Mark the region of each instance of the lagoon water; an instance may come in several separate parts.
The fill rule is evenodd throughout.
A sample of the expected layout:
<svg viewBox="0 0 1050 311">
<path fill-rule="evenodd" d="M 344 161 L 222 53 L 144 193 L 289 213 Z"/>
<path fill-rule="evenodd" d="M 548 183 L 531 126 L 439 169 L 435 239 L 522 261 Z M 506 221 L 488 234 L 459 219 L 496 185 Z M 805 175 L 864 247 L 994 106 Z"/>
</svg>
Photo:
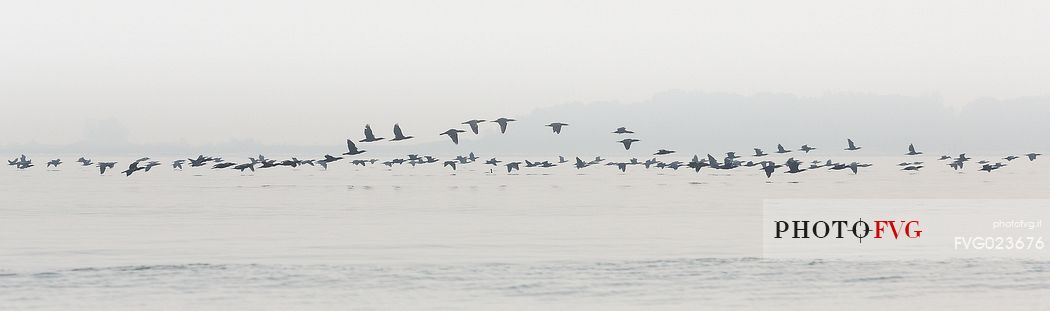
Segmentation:
<svg viewBox="0 0 1050 311">
<path fill-rule="evenodd" d="M 936 161 L 917 174 L 902 172 L 895 165 L 902 157 L 864 159 L 877 165 L 857 174 L 820 170 L 796 175 L 778 174 L 768 181 L 758 169 L 744 168 L 732 171 L 646 170 L 634 165 L 625 175 L 612 167 L 529 169 L 511 174 L 479 163 L 463 166 L 454 174 L 438 165 L 353 167 L 345 160 L 325 171 L 312 167 L 270 169 L 247 175 L 230 170 L 190 169 L 175 171 L 163 165 L 148 173 L 126 177 L 66 163 L 58 169 L 0 170 L 0 310 L 240 310 L 565 309 L 640 309 L 644 310 L 747 309 L 984 309 L 1008 306 L 1011 310 L 1047 310 L 1050 306 L 1050 261 L 986 259 L 927 260 L 920 258 L 875 261 L 762 259 L 762 200 L 859 198 L 984 199 L 1050 199 L 1050 162 L 1019 160 L 991 174 L 972 167 L 959 174 Z"/>
</svg>

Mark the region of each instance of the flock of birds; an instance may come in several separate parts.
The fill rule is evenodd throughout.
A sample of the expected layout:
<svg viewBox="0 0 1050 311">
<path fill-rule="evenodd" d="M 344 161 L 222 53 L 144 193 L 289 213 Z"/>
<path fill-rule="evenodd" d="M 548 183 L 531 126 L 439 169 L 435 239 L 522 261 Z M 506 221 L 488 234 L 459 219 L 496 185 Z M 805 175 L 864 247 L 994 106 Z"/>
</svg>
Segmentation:
<svg viewBox="0 0 1050 311">
<path fill-rule="evenodd" d="M 824 168 L 831 170 L 849 170 L 856 174 L 860 168 L 868 167 L 873 164 L 853 162 L 848 163 L 814 160 L 805 168 L 802 162 L 791 157 L 782 164 L 767 160 L 757 160 L 769 154 L 759 148 L 754 148 L 753 159 L 745 162 L 734 152 L 728 152 L 721 162 L 709 153 L 705 159 L 694 154 L 690 162 L 676 161 L 664 162 L 655 157 L 677 153 L 673 150 L 660 149 L 655 152 L 653 158 L 644 161 L 634 158 L 624 162 L 611 162 L 599 156 L 589 162 L 577 157 L 572 165 L 578 169 L 596 165 L 614 166 L 624 173 L 629 166 L 640 165 L 647 169 L 653 168 L 677 170 L 683 166 L 698 172 L 705 167 L 720 170 L 727 170 L 745 167 L 758 167 L 770 179 L 778 169 L 786 168 L 785 173 L 792 174 Z M 294 157 L 286 160 L 269 159 L 262 155 L 242 163 L 229 162 L 217 157 L 200 155 L 195 158 L 174 160 L 171 164 L 173 169 L 182 170 L 187 166 L 195 168 L 208 166 L 212 169 L 233 169 L 241 171 L 280 167 L 319 166 L 326 170 L 329 164 L 364 153 L 351 139 L 346 139 L 347 151 L 338 156 L 327 154 L 322 158 L 301 160 Z M 467 155 L 444 161 L 429 155 L 410 154 L 403 158 L 397 158 L 381 162 L 377 159 L 349 159 L 353 165 L 365 166 L 380 163 L 387 166 L 409 164 L 413 166 L 441 162 L 443 166 L 456 170 L 458 165 L 474 163 L 481 159 L 472 152 Z M 508 173 L 521 169 L 522 163 L 527 168 L 547 168 L 570 162 L 563 156 L 559 156 L 557 162 L 541 161 L 506 162 L 493 158 L 483 162 L 487 165 L 504 166 Z M 144 157 L 131 162 L 121 173 L 130 176 L 138 171 L 147 172 L 163 163 Z M 961 170 L 970 159 L 964 152 L 956 157 L 942 155 L 938 161 L 948 161 L 947 165 L 956 170 Z M 97 162 L 81 157 L 77 161 L 83 166 L 97 166 L 101 175 L 115 167 L 117 162 Z M 30 158 L 22 156 L 8 161 L 8 165 L 24 170 L 35 166 Z M 982 160 L 977 162 L 980 166 L 980 171 L 990 172 L 1005 167 L 1007 163 Z M 384 137 L 377 137 L 369 125 L 365 125 L 363 138 L 358 143 L 371 143 L 384 140 Z M 924 161 L 898 163 L 902 171 L 918 171 L 924 167 Z M 394 124 L 392 141 L 404 141 L 415 137 L 405 135 L 399 124 Z M 438 135 L 447 135 L 454 144 L 459 144 L 459 135 L 467 130 L 452 128 Z M 485 120 L 474 119 L 463 122 L 475 135 L 479 135 L 479 127 Z M 487 122 L 498 123 L 500 133 L 506 133 L 508 125 L 516 119 L 501 118 Z M 551 128 L 554 134 L 559 134 L 570 124 L 555 122 L 544 125 Z M 616 142 L 622 144 L 625 150 L 630 150 L 633 144 L 642 141 L 634 138 L 625 138 Z M 610 133 L 619 135 L 636 134 L 625 127 L 619 127 Z M 847 139 L 846 151 L 856 151 L 862 149 L 850 139 Z M 906 156 L 916 156 L 924 154 L 910 144 Z M 57 167 L 63 163 L 61 159 L 54 159 L 46 162 L 46 167 Z M 798 150 L 807 154 L 817 148 L 803 144 Z M 778 144 L 775 154 L 785 154 L 793 152 Z M 1031 162 L 1042 154 L 1037 153 L 1023 154 Z M 1010 155 L 1001 159 L 1009 162 L 1021 157 Z"/>
</svg>

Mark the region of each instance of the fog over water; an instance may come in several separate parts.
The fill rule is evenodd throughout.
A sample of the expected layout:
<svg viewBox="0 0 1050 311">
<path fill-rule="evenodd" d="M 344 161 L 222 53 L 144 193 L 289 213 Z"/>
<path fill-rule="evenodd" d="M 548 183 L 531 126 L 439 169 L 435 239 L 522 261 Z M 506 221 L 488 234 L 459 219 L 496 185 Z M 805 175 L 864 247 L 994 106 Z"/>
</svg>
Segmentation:
<svg viewBox="0 0 1050 311">
<path fill-rule="evenodd" d="M 0 167 L 0 310 L 887 310 L 1050 310 L 1050 262 L 1045 251 L 1005 259 L 947 252 L 937 259 L 891 250 L 858 261 L 781 245 L 785 254 L 804 253 L 804 258 L 768 256 L 765 200 L 952 199 L 987 208 L 965 216 L 1017 217 L 994 200 L 1028 199 L 1050 206 L 1050 88 L 1050 1 L 881 1 L 866 3 L 825 0 L 779 1 L 594 0 L 480 1 L 228 1 L 59 0 L 6 2 L 0 11 L 0 158 L 30 157 L 34 168 Z M 745 161 L 866 163 L 855 173 L 818 166 L 794 175 L 780 168 L 769 178 L 757 167 L 702 171 L 596 165 L 577 170 L 570 164 L 513 171 L 480 163 L 493 157 L 505 162 L 603 157 L 609 162 L 650 159 L 659 148 L 679 151 L 659 158 L 666 162 L 735 152 Z M 172 161 L 206 155 L 241 164 L 260 154 L 276 160 L 317 158 L 347 152 L 345 139 L 361 140 L 366 123 L 385 141 L 357 144 L 368 152 L 320 166 L 277 167 L 241 172 L 207 166 L 173 169 Z M 494 123 L 482 123 L 480 134 L 462 133 L 459 145 L 439 134 L 470 119 L 517 118 L 503 135 Z M 473 163 L 382 166 L 381 162 L 417 153 L 448 160 L 474 152 L 481 160 Z M 944 237 L 944 220 L 961 213 L 949 205 L 921 210 L 926 237 Z M 161 164 L 128 177 L 119 173 L 141 156 Z M 119 163 L 105 174 L 73 161 L 79 157 Z M 958 171 L 937 158 L 962 153 L 974 158 Z M 413 140 L 390 142 L 396 122 Z M 1007 163 L 991 172 L 980 172 L 982 160 Z M 905 171 L 897 163 L 924 161 L 919 171 Z M 865 257 L 864 248 L 853 246 L 844 255 Z M 568 122 L 559 135 L 544 124 Z M 628 136 L 609 133 L 621 126 L 637 132 Z M 353 166 L 351 160 L 378 159 L 374 165 Z M 903 156 L 912 142 L 923 155 Z M 844 152 L 848 138 L 864 149 Z M 617 140 L 639 139 L 628 151 Z M 752 148 L 762 148 L 770 155 L 752 158 Z M 774 155 L 778 143 L 795 152 Z M 44 164 L 57 157 L 66 162 L 54 168 Z M 927 250 L 902 241 L 898 249 Z M 1030 162 L 1024 153 L 1048 154 Z M 802 144 L 818 148 L 808 153 L 797 151 Z"/>
</svg>

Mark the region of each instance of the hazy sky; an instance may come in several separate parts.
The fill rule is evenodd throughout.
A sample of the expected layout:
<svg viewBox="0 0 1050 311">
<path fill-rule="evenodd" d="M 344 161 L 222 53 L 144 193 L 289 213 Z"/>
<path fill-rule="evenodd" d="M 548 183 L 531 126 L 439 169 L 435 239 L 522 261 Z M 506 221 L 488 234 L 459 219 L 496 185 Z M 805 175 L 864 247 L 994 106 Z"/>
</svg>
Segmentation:
<svg viewBox="0 0 1050 311">
<path fill-rule="evenodd" d="M 270 144 L 322 144 L 360 135 L 360 127 L 367 121 L 385 129 L 395 121 L 425 140 L 467 118 L 524 115 L 536 108 L 568 103 L 601 101 L 638 102 L 672 89 L 750 94 L 772 92 L 812 96 L 838 92 L 938 96 L 948 105 L 962 105 L 982 97 L 1007 98 L 1050 95 L 1050 2 L 1042 1 L 814 1 L 276 1 L 12 1 L 0 8 L 0 102 L 4 117 L 0 125 L 0 144 L 33 142 L 59 144 L 82 141 L 87 125 L 120 120 L 132 141 L 208 143 L 249 138 Z"/>
</svg>

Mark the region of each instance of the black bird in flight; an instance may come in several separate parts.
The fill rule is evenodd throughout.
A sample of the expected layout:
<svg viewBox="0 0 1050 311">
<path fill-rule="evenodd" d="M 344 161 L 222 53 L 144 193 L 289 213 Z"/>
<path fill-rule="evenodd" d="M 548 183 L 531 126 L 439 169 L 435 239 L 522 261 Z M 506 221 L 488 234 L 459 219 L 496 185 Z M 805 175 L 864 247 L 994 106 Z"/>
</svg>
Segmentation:
<svg viewBox="0 0 1050 311">
<path fill-rule="evenodd" d="M 448 135 L 450 139 L 455 143 L 453 144 L 458 144 L 459 139 L 458 138 L 458 133 L 462 133 L 466 131 L 455 129 L 450 129 L 438 135 Z"/>
<path fill-rule="evenodd" d="M 490 122 L 496 122 L 499 125 L 501 133 L 505 133 L 509 122 L 517 121 L 514 119 L 504 118 L 500 118 Z"/>
<path fill-rule="evenodd" d="M 372 142 L 382 140 L 385 138 L 379 137 L 380 138 L 375 137 L 375 136 L 372 130 L 369 125 L 366 124 L 364 131 L 364 136 L 366 137 L 358 142 Z"/>
<path fill-rule="evenodd" d="M 475 135 L 479 134 L 479 123 L 484 122 L 487 120 L 474 119 L 472 120 L 467 121 L 460 123 L 462 124 L 469 125 L 471 130 Z"/>
<path fill-rule="evenodd" d="M 556 134 L 560 134 L 562 130 L 562 127 L 567 126 L 570 124 L 555 122 L 547 125 L 545 126 L 551 127 L 554 133 Z"/>
<path fill-rule="evenodd" d="M 397 141 L 409 139 L 413 138 L 413 136 L 405 136 L 402 131 L 402 130 L 399 125 L 400 124 L 395 124 L 393 130 L 393 132 L 395 136 L 392 140 L 393 141 Z"/>
<path fill-rule="evenodd" d="M 345 155 L 351 156 L 355 155 L 360 154 L 365 152 L 365 150 L 361 150 L 357 148 L 353 141 L 350 139 L 346 140 L 347 144 L 348 152 L 342 154 Z"/>
</svg>

